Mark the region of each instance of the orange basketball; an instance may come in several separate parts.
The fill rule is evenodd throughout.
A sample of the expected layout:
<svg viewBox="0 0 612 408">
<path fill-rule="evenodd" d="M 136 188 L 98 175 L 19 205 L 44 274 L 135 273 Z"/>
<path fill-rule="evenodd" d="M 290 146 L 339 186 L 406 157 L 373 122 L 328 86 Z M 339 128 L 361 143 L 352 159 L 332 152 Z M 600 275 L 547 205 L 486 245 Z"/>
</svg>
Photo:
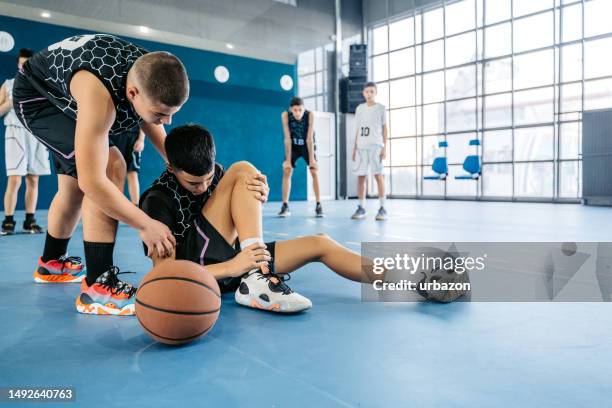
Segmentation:
<svg viewBox="0 0 612 408">
<path fill-rule="evenodd" d="M 155 267 L 144 277 L 136 294 L 135 309 L 138 320 L 145 331 L 156 340 L 165 344 L 174 345 L 184 344 L 192 341 L 207 333 L 214 325 L 219 315 L 221 303 L 220 289 L 213 275 L 207 272 L 198 264 L 183 260 L 169 260 L 161 263 Z"/>
</svg>

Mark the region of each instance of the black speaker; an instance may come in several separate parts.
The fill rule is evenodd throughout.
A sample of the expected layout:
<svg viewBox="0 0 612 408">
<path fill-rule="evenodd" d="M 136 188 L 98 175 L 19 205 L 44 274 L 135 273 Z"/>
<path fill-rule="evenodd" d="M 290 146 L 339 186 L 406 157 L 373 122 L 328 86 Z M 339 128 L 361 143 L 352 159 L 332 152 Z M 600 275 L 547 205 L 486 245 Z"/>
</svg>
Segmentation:
<svg viewBox="0 0 612 408">
<path fill-rule="evenodd" d="M 343 113 L 354 113 L 358 105 L 364 102 L 364 99 L 362 94 L 364 86 L 368 79 L 364 76 L 358 77 L 351 77 L 340 79 L 340 111 Z"/>
<path fill-rule="evenodd" d="M 367 48 L 366 44 L 354 44 L 350 45 L 349 54 L 349 77 L 367 77 Z"/>
</svg>

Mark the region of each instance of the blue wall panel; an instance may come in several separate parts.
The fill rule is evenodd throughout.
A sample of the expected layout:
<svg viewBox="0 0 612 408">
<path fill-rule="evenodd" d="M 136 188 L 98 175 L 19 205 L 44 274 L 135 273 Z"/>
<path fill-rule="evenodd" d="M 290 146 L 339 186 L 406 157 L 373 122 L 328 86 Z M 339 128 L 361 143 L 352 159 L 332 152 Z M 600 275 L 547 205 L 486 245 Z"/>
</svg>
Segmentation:
<svg viewBox="0 0 612 408">
<path fill-rule="evenodd" d="M 274 201 L 281 199 L 281 165 L 284 155 L 280 114 L 287 107 L 294 90 L 284 92 L 279 83 L 281 75 L 290 75 L 297 84 L 295 65 L 284 64 L 134 39 L 123 37 L 152 51 L 163 50 L 173 53 L 183 61 L 190 77 L 191 89 L 190 99 L 175 116 L 170 127 L 189 122 L 198 123 L 208 128 L 213 134 L 217 143 L 218 160 L 226 167 L 239 160 L 249 160 L 266 175 L 271 188 L 270 199 Z M 19 48 L 31 48 L 36 51 L 70 36 L 86 33 L 82 30 L 8 17 L 0 16 L 0 30 L 9 32 L 15 38 L 15 48 L 9 53 L 0 53 L 0 81 L 14 76 L 16 68 L 16 53 Z M 163 162 L 148 143 L 144 152 L 140 179 L 143 191 L 163 169 Z M 39 208 L 48 208 L 57 187 L 56 176 L 41 177 Z M 306 200 L 306 167 L 301 163 L 295 171 L 291 200 Z M 230 80 L 222 85 L 215 80 L 213 72 L 218 65 L 225 65 L 230 73 Z M 0 154 L 0 190 L 3 194 L 6 186 L 4 154 Z M 4 126 L 0 125 L 0 150 L 4 152 Z M 23 208 L 23 190 L 17 208 Z"/>
</svg>

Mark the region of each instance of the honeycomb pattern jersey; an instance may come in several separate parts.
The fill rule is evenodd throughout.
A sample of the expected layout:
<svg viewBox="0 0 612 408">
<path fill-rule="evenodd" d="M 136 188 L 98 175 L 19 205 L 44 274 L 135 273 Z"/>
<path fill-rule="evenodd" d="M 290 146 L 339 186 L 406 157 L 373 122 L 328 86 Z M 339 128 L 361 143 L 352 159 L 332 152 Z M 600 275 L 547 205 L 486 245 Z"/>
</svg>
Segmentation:
<svg viewBox="0 0 612 408">
<path fill-rule="evenodd" d="M 116 118 L 109 132 L 111 134 L 123 133 L 139 125 L 141 120 L 128 101 L 126 94 L 126 83 L 127 73 L 137 59 L 149 51 L 114 36 L 106 34 L 90 34 L 71 37 L 52 45 L 35 55 L 25 64 L 23 69 L 24 73 L 41 93 L 63 112 L 76 120 L 77 106 L 76 101 L 71 95 L 69 89 L 70 80 L 75 73 L 80 70 L 86 70 L 97 76 L 111 94 L 116 110 Z"/>
<path fill-rule="evenodd" d="M 172 199 L 174 213 L 171 218 L 174 220 L 174 226 L 169 226 L 178 242 L 184 238 L 187 231 L 191 226 L 194 218 L 200 214 L 207 199 L 209 198 L 223 176 L 224 172 L 223 167 L 219 164 L 215 162 L 214 174 L 213 179 L 207 191 L 202 194 L 197 196 L 192 194 L 181 186 L 174 175 L 166 169 L 158 179 L 154 181 L 151 187 L 143 193 L 140 199 L 140 208 L 150 192 L 155 191 L 161 191 L 166 196 Z"/>
</svg>

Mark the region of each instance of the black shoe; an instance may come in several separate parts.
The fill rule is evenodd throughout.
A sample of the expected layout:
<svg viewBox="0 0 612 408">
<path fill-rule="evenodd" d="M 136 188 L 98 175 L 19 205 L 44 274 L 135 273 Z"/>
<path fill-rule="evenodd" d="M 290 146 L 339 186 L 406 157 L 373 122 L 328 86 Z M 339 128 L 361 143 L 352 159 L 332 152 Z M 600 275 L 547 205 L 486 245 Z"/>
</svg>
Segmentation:
<svg viewBox="0 0 612 408">
<path fill-rule="evenodd" d="M 14 234 L 15 230 L 15 222 L 13 221 L 9 221 L 5 219 L 2 223 L 1 230 L 1 235 L 10 235 Z"/>
<path fill-rule="evenodd" d="M 23 230 L 28 233 L 35 234 L 39 234 L 43 233 L 43 229 L 37 224 L 35 219 L 33 219 L 29 221 L 24 221 L 23 226 Z"/>
<path fill-rule="evenodd" d="M 283 203 L 280 211 L 278 214 L 279 217 L 287 217 L 291 215 L 289 208 L 287 203 Z"/>
<path fill-rule="evenodd" d="M 324 213 L 322 207 L 320 203 L 318 203 L 317 202 L 315 211 L 316 217 L 324 217 Z"/>
</svg>

